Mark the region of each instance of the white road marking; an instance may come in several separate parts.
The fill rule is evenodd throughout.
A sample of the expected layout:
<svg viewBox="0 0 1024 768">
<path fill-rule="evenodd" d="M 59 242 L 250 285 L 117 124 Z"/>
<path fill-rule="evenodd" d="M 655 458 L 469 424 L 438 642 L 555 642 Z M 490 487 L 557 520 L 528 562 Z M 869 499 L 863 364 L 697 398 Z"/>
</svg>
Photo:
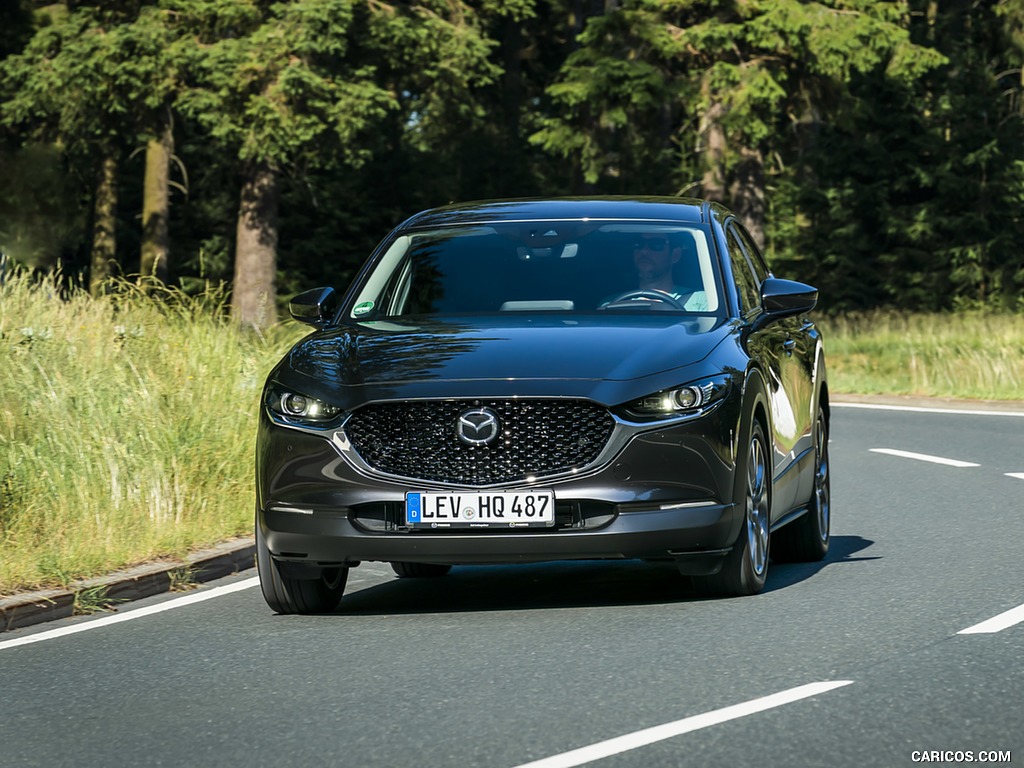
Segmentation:
<svg viewBox="0 0 1024 768">
<path fill-rule="evenodd" d="M 107 616 L 83 623 L 42 632 L 11 640 L 0 641 L 0 650 L 53 639 L 110 625 L 132 620 L 197 603 L 254 587 L 259 584 L 259 579 L 255 577 L 224 586 L 192 593 L 178 598 L 147 607 Z"/>
<path fill-rule="evenodd" d="M 959 468 L 976 467 L 980 466 L 979 464 L 958 460 L 911 452 L 893 449 L 873 448 L 870 452 L 917 460 Z"/>
<path fill-rule="evenodd" d="M 1024 418 L 1024 411 L 996 411 L 965 409 L 935 408 L 929 407 L 890 405 L 884 404 L 856 403 L 831 402 L 830 407 L 909 412 L 914 413 L 924 413 L 954 415 L 992 416 L 1005 417 L 1013 417 Z"/>
<path fill-rule="evenodd" d="M 1020 623 L 1024 621 L 1024 605 L 1020 605 L 983 622 L 960 631 L 956 634 L 972 634 L 995 633 Z"/>
<path fill-rule="evenodd" d="M 570 768 L 614 755 L 687 733 L 774 708 L 848 685 L 855 681 L 843 680 L 808 684 L 757 699 L 635 732 L 560 754 L 523 764 L 515 768 Z"/>
<path fill-rule="evenodd" d="M 832 407 L 858 408 L 863 409 L 964 415 L 1024 417 L 1024 412 L 1014 411 L 992 411 L 961 409 L 950 409 L 859 403 L 841 403 L 833 402 Z M 985 621 L 962 630 L 956 633 L 960 635 L 995 633 L 1024 622 L 1024 604 Z M 955 467 L 976 467 L 980 465 L 974 463 L 890 449 L 870 449 L 872 452 L 920 460 Z M 1008 477 L 1024 480 L 1024 472 L 1019 473 L 1004 473 Z"/>
</svg>

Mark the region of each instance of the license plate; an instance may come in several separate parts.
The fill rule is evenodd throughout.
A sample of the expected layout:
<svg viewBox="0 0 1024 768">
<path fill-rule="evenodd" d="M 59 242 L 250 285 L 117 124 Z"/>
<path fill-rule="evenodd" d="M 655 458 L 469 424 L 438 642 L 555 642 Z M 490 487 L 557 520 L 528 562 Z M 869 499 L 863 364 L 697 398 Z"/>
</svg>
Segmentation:
<svg viewBox="0 0 1024 768">
<path fill-rule="evenodd" d="M 554 525 L 554 494 L 550 491 L 532 491 L 528 492 L 475 492 L 431 493 L 411 492 L 406 495 L 406 522 L 411 528 L 446 528 L 456 527 L 477 528 L 488 528 L 549 527 Z"/>
</svg>

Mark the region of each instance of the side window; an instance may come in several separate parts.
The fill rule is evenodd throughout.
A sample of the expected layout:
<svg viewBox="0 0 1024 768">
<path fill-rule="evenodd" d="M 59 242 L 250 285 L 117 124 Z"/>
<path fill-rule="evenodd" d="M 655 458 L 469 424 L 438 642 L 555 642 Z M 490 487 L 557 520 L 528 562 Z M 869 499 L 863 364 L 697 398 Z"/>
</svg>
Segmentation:
<svg viewBox="0 0 1024 768">
<path fill-rule="evenodd" d="M 740 313 L 745 314 L 760 305 L 760 292 L 743 249 L 737 236 L 737 231 L 735 225 L 729 225 L 726 231 L 726 238 L 730 261 L 737 292 L 737 297 L 740 307 Z"/>
<path fill-rule="evenodd" d="M 771 274 L 762 255 L 749 234 L 743 227 L 735 223 L 732 224 L 735 229 L 740 243 L 746 253 L 759 285 Z"/>
</svg>

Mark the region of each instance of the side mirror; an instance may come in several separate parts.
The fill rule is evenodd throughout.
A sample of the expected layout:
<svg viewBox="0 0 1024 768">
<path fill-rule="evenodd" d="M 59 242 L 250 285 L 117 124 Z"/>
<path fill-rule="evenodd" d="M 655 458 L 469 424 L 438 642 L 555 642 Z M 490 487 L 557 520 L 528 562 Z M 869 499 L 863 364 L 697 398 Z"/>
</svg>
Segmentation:
<svg viewBox="0 0 1024 768">
<path fill-rule="evenodd" d="M 327 324 L 334 316 L 338 309 L 340 302 L 340 297 L 333 287 L 323 287 L 309 290 L 301 293 L 292 298 L 288 306 L 291 316 L 297 321 L 317 327 L 321 327 Z"/>
<path fill-rule="evenodd" d="M 817 304 L 818 294 L 817 288 L 798 282 L 769 277 L 763 282 L 761 288 L 761 313 L 754 322 L 751 330 L 756 331 L 781 318 L 810 312 Z"/>
<path fill-rule="evenodd" d="M 818 298 L 818 292 L 816 288 L 799 282 L 769 277 L 763 282 L 761 290 L 761 304 L 763 311 L 774 318 L 802 314 L 810 311 L 816 306 Z"/>
</svg>

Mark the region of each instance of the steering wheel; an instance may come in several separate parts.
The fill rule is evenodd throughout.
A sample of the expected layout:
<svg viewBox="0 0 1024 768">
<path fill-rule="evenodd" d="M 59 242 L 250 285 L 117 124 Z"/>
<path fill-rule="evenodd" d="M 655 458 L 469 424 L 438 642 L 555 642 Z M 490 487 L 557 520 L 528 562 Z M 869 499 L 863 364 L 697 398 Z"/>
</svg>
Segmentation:
<svg viewBox="0 0 1024 768">
<path fill-rule="evenodd" d="M 669 293 L 658 290 L 648 289 L 633 289 L 617 295 L 601 304 L 598 309 L 605 309 L 612 306 L 618 306 L 625 302 L 640 299 L 662 302 L 669 305 L 673 308 L 686 311 L 685 305 L 683 300 L 678 299 Z"/>
</svg>

